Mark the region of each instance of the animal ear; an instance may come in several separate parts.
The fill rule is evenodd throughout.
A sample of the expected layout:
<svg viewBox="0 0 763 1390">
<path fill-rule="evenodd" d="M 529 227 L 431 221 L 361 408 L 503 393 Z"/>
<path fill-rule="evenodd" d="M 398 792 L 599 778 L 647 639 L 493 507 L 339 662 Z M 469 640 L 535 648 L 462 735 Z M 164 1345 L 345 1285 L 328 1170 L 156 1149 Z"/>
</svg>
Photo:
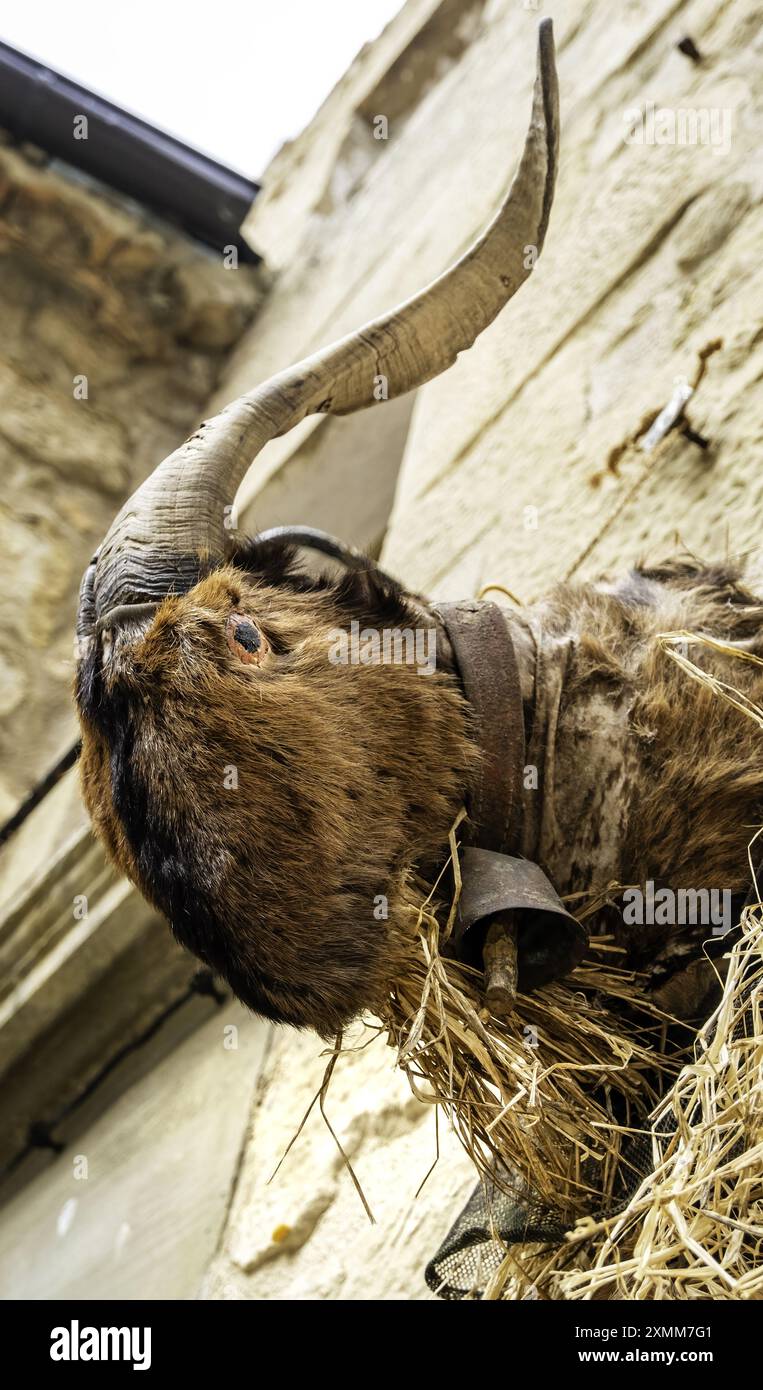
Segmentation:
<svg viewBox="0 0 763 1390">
<path fill-rule="evenodd" d="M 352 570 L 344 574 L 333 585 L 331 595 L 334 604 L 347 619 L 355 619 L 367 625 L 380 627 L 415 626 L 417 622 L 416 612 L 407 593 L 399 583 L 371 565 L 367 570 Z"/>
<path fill-rule="evenodd" d="M 302 591 L 311 587 L 309 578 L 302 570 L 296 546 L 279 539 L 261 539 L 255 536 L 237 541 L 231 550 L 229 561 L 234 567 L 245 571 L 249 577 L 271 587 L 287 587 L 296 591 Z"/>
</svg>

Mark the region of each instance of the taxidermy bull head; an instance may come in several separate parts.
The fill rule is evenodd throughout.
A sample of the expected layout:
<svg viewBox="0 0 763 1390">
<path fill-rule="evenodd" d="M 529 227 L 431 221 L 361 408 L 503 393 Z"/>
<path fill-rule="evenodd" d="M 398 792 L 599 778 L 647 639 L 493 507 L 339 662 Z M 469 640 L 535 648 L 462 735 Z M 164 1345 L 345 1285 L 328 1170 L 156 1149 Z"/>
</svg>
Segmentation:
<svg viewBox="0 0 763 1390">
<path fill-rule="evenodd" d="M 237 399 L 160 464 L 120 511 L 82 581 L 76 699 L 83 731 L 82 785 L 93 823 L 116 864 L 169 920 L 178 939 L 226 980 L 242 1002 L 271 1019 L 316 1029 L 326 1037 L 384 997 L 410 933 L 407 896 L 412 875 L 438 868 L 454 817 L 482 775 L 474 708 L 442 614 L 367 562 L 336 578 L 312 579 L 300 570 L 294 548 L 275 537 L 237 544 L 224 524 L 239 485 L 262 446 L 314 412 L 344 414 L 373 405 L 380 375 L 391 399 L 416 388 L 449 367 L 490 323 L 529 275 L 548 225 L 557 165 L 558 102 L 551 21 L 542 21 L 530 127 L 519 167 L 506 201 L 487 230 L 459 262 L 407 303 Z M 692 574 L 680 568 L 559 595 L 524 621 L 515 645 L 521 657 L 514 734 L 526 716 L 530 756 L 550 784 L 572 790 L 536 824 L 528 807 L 520 853 L 543 864 L 564 893 L 588 887 L 596 874 L 625 883 L 671 871 L 688 884 L 738 888 L 744 882 L 747 829 L 762 777 L 737 730 L 698 705 L 696 727 L 687 715 L 685 691 L 658 677 L 649 634 L 698 622 L 746 642 L 761 623 L 732 577 Z M 437 645 L 436 669 L 406 660 L 332 660 L 338 634 L 412 632 Z M 552 662 L 535 685 L 531 649 L 541 650 L 543 624 L 552 650 L 564 665 L 564 716 Z M 695 795 L 714 797 L 715 816 L 665 823 L 665 806 L 690 805 Z M 673 750 L 697 737 L 688 759 L 705 779 L 695 787 Z M 709 737 L 718 751 L 717 777 L 700 760 Z M 648 929 L 634 942 L 636 960 L 651 948 Z M 558 770 L 550 766 L 558 732 Z"/>
<path fill-rule="evenodd" d="M 436 621 L 427 606 L 369 565 L 335 581 L 312 581 L 299 572 L 292 549 L 277 541 L 232 544 L 224 522 L 239 485 L 261 447 L 312 413 L 344 414 L 374 405 L 374 383 L 383 375 L 392 399 L 439 375 L 488 326 L 530 273 L 528 247 L 543 246 L 554 189 L 558 139 L 558 99 L 551 24 L 541 24 L 532 114 L 521 163 L 505 202 L 488 229 L 455 266 L 399 308 L 259 386 L 209 421 L 157 468 L 120 511 L 84 578 L 80 599 L 77 701 L 83 730 L 82 781 L 90 816 L 116 864 L 168 918 L 178 939 L 226 978 L 242 1002 L 268 1017 L 329 1033 L 378 999 L 389 976 L 402 926 L 398 909 L 411 867 L 438 859 L 475 763 L 468 708 L 446 660 L 428 675 L 406 662 L 344 663 L 327 659 L 337 629 L 432 630 Z M 380 894 L 388 900 L 386 920 L 373 915 Z"/>
</svg>

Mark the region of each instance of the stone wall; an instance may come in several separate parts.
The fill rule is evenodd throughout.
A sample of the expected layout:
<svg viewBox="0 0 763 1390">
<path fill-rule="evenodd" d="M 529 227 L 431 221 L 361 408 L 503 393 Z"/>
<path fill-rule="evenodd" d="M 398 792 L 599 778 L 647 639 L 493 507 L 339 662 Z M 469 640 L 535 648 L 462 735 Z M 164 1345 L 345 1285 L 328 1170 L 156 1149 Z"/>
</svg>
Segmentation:
<svg viewBox="0 0 763 1390">
<path fill-rule="evenodd" d="M 118 507 L 150 469 L 185 437 L 198 419 L 227 353 L 251 319 L 260 297 L 262 276 L 249 268 L 225 269 L 220 257 L 60 162 L 50 163 L 38 151 L 0 145 L 0 471 L 4 480 L 0 519 L 0 820 L 4 819 L 76 735 L 70 697 L 73 623 L 78 585 L 84 567 Z"/>
</svg>

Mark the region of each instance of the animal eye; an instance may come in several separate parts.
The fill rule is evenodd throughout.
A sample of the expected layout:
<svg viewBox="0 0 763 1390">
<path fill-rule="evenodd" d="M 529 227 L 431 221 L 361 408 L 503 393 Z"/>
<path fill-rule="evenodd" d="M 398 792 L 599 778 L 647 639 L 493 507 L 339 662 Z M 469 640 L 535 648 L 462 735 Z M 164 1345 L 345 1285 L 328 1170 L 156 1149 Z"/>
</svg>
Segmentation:
<svg viewBox="0 0 763 1390">
<path fill-rule="evenodd" d="M 226 640 L 231 651 L 244 664 L 258 664 L 269 650 L 269 643 L 250 615 L 239 613 L 232 613 L 226 622 Z"/>
</svg>

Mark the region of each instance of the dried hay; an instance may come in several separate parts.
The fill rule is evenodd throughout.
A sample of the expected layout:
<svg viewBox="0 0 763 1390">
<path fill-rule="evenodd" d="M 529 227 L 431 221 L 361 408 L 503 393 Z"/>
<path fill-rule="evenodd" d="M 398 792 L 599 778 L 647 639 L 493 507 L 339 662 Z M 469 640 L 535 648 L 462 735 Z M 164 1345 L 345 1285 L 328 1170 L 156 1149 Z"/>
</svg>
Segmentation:
<svg viewBox="0 0 763 1390">
<path fill-rule="evenodd" d="M 594 943 L 602 959 L 579 966 L 565 981 L 523 996 L 509 1020 L 495 1019 L 481 1007 L 482 975 L 441 953 L 452 927 L 460 887 L 456 870 L 456 890 L 445 927 L 441 926 L 431 893 L 417 911 L 414 945 L 405 975 L 395 983 L 383 1021 L 417 1098 L 442 1107 L 478 1169 L 488 1175 L 498 1160 L 519 1174 L 532 1186 L 550 1212 L 567 1221 L 611 1195 L 620 1164 L 623 1138 L 642 1124 L 658 1097 L 657 1075 L 678 1070 L 663 1049 L 667 1017 L 649 1003 L 639 986 L 639 976 L 609 963 L 618 950 L 604 937 Z M 451 833 L 451 861 L 457 865 L 456 823 Z M 606 898 L 597 898 L 580 915 L 590 915 Z"/>
<path fill-rule="evenodd" d="M 685 1064 L 655 1113 L 651 1134 L 653 1169 L 618 1216 L 602 1223 L 582 1220 L 565 1244 L 553 1251 L 527 1246 L 515 1256 L 510 1252 L 486 1292 L 485 1298 L 611 1299 L 626 1300 L 746 1300 L 763 1298 L 763 913 L 759 905 L 743 913 L 741 937 L 733 949 L 721 1003 L 696 1038 L 695 1059 Z M 664 1121 L 675 1118 L 675 1129 Z"/>
<path fill-rule="evenodd" d="M 741 938 L 733 949 L 722 1001 L 697 1038 L 695 1060 L 685 1065 L 656 1113 L 652 1132 L 653 1170 L 609 1230 L 585 1237 L 590 1245 L 590 1269 L 560 1277 L 557 1297 L 590 1299 L 602 1296 L 623 1299 L 752 1299 L 763 1297 L 763 916 L 759 907 L 744 912 Z M 659 1123 L 666 1115 L 678 1121 L 672 1134 L 659 1135 Z"/>
</svg>

